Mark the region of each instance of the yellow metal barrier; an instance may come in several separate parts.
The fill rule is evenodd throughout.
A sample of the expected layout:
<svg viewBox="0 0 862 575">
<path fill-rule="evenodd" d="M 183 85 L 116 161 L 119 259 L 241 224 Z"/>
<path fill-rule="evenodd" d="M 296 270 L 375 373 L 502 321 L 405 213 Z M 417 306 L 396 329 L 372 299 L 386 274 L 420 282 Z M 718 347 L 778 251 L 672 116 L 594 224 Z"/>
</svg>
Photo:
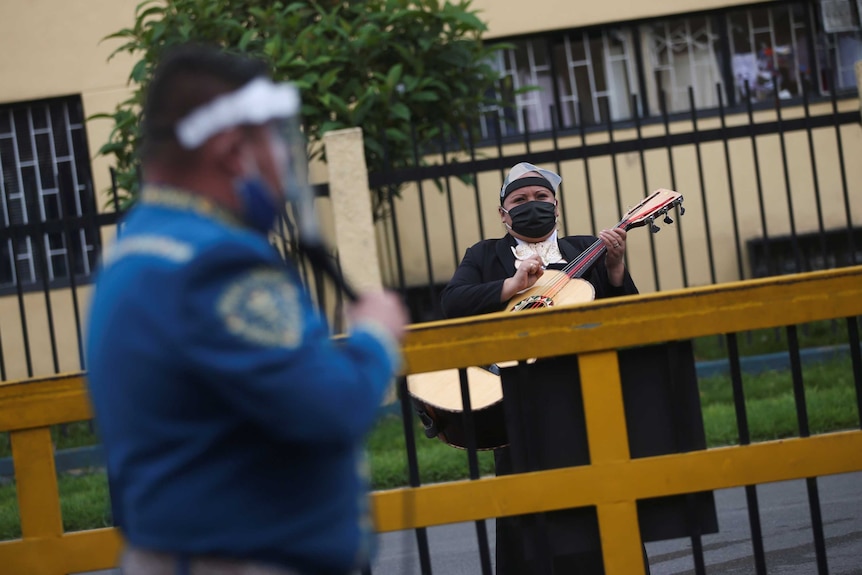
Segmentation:
<svg viewBox="0 0 862 575">
<path fill-rule="evenodd" d="M 592 465 L 376 492 L 372 496 L 380 532 L 591 505 L 597 507 L 607 575 L 639 575 L 644 573 L 636 509 L 638 499 L 862 470 L 862 430 L 630 460 L 616 350 L 628 346 L 862 315 L 862 267 L 836 270 L 596 302 L 577 308 L 493 315 L 413 326 L 405 343 L 406 374 L 536 357 L 578 353 Z M 0 431 L 11 431 L 23 539 L 0 543 L 0 564 L 9 575 L 55 575 L 114 567 L 122 541 L 115 529 L 105 529 L 63 534 L 49 425 L 91 418 L 82 374 L 0 384 Z"/>
</svg>

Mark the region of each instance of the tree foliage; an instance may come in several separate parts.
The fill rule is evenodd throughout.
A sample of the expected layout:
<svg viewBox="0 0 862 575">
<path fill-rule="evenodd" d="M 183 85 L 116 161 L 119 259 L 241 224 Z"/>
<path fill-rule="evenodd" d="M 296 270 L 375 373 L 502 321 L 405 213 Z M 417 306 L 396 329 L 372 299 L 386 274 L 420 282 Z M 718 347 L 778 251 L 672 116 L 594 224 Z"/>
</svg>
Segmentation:
<svg viewBox="0 0 862 575">
<path fill-rule="evenodd" d="M 274 79 L 292 81 L 302 90 L 304 128 L 314 157 L 322 153 L 317 143 L 326 131 L 358 126 L 363 128 L 367 164 L 371 172 L 413 164 L 413 137 L 421 148 L 444 139 L 462 143 L 465 132 L 472 127 L 499 77 L 490 62 L 501 45 L 486 45 L 481 39 L 486 27 L 470 6 L 471 0 L 374 0 L 354 1 L 313 0 L 291 2 L 255 0 L 146 0 L 137 6 L 134 25 L 106 37 L 124 42 L 112 54 L 127 52 L 138 58 L 128 79 L 135 91 L 110 114 L 100 115 L 115 122 L 109 139 L 98 152 L 116 158 L 117 184 L 126 200 L 133 199 L 137 191 L 137 161 L 135 153 L 139 137 L 138 115 L 145 89 L 156 62 L 166 47 L 187 41 L 206 42 L 262 58 L 270 65 Z"/>
</svg>

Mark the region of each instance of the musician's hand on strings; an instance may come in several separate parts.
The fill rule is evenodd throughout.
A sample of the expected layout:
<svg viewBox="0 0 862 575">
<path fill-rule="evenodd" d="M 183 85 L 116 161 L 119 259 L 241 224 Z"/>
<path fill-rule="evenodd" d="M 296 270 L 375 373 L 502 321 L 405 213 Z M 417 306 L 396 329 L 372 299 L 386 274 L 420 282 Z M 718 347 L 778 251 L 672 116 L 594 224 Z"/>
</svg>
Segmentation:
<svg viewBox="0 0 862 575">
<path fill-rule="evenodd" d="M 536 282 L 544 273 L 544 264 L 541 258 L 537 255 L 533 255 L 521 261 L 516 270 L 515 275 L 505 280 L 503 286 L 501 293 L 501 302 L 505 302 L 512 298 L 515 294 L 533 286 Z"/>
<path fill-rule="evenodd" d="M 606 261 L 606 266 L 610 283 L 615 286 L 620 286 L 623 282 L 625 268 L 624 259 L 627 232 L 623 228 L 616 228 L 602 230 L 599 234 L 607 250 Z"/>
</svg>

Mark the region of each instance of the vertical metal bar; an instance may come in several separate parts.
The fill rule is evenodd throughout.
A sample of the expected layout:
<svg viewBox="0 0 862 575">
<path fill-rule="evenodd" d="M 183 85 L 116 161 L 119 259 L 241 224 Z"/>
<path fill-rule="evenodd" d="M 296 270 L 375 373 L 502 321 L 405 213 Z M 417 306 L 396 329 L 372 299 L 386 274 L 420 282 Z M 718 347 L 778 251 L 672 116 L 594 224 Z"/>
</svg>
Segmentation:
<svg viewBox="0 0 862 575">
<path fill-rule="evenodd" d="M 389 208 L 390 221 L 392 226 L 392 244 L 394 245 L 396 257 L 396 268 L 398 279 L 398 287 L 402 296 L 406 298 L 406 284 L 404 272 L 403 257 L 401 250 L 401 244 L 397 213 L 395 206 L 394 199 L 397 193 L 391 184 L 387 184 L 386 189 Z M 384 155 L 384 165 L 386 170 L 391 172 L 392 168 L 390 156 L 388 150 L 388 140 L 384 130 L 381 137 Z"/>
<path fill-rule="evenodd" d="M 554 114 L 554 107 L 552 104 L 549 112 L 551 119 L 551 142 L 554 152 L 554 166 L 559 174 L 563 173 L 560 164 L 560 145 L 557 121 L 557 114 Z M 563 200 L 563 191 L 565 188 L 565 182 L 560 182 L 560 186 L 557 190 L 557 205 L 561 207 L 560 212 L 564 213 L 567 204 Z M 569 227 L 568 219 L 563 216 L 563 227 L 562 232 L 564 236 L 570 235 L 568 231 Z"/>
<path fill-rule="evenodd" d="M 800 272 L 805 271 L 802 260 L 802 256 L 798 240 L 798 235 L 796 231 L 795 218 L 792 193 L 786 150 L 785 133 L 781 111 L 781 105 L 777 90 L 773 90 L 774 94 L 774 104 L 778 128 L 778 132 L 782 161 L 782 165 L 785 184 L 792 247 L 794 255 L 795 271 Z M 775 76 L 772 77 L 773 86 L 777 86 L 778 78 Z"/>
<path fill-rule="evenodd" d="M 552 143 L 555 159 L 555 167 L 558 174 L 562 174 L 561 165 L 559 159 L 559 154 L 558 127 L 556 119 L 558 117 L 554 113 L 554 108 L 552 105 L 549 114 L 550 112 L 551 124 Z M 564 192 L 565 184 L 561 181 L 557 193 L 558 205 L 563 206 L 561 211 L 565 211 Z M 563 229 L 562 231 L 564 236 L 568 236 L 568 220 L 564 216 L 563 221 Z"/>
<path fill-rule="evenodd" d="M 596 221 L 589 165 L 589 156 L 585 151 L 583 158 L 586 190 L 586 194 L 591 223 L 591 229 L 594 233 L 598 231 Z M 579 122 L 579 130 L 581 147 L 582 151 L 587 149 L 585 134 L 585 128 L 583 120 L 583 113 L 581 100 L 577 100 L 576 105 Z"/>
<path fill-rule="evenodd" d="M 754 129 L 753 109 L 752 108 L 750 87 L 747 79 L 744 84 L 746 96 L 746 107 L 748 119 L 748 126 L 752 149 L 752 155 L 754 163 L 755 177 L 760 213 L 761 228 L 763 235 L 763 257 L 766 264 L 767 275 L 772 275 L 774 268 L 770 259 L 769 238 L 764 199 L 756 137 Z"/>
<path fill-rule="evenodd" d="M 659 98 L 660 108 L 664 129 L 671 182 L 672 189 L 676 191 L 677 187 L 673 154 L 673 149 L 669 124 L 669 117 L 667 109 L 666 92 L 662 89 L 659 93 Z M 677 219 L 678 223 L 676 230 L 680 255 L 680 262 L 682 279 L 684 287 L 689 287 L 685 251 L 685 243 L 683 239 L 681 218 L 679 216 L 679 208 L 677 208 Z"/>
<path fill-rule="evenodd" d="M 413 424 L 413 411 L 410 400 L 406 377 L 399 375 L 398 380 L 402 422 L 407 456 L 409 486 L 416 487 L 421 485 Z M 416 537 L 422 575 L 431 575 L 430 553 L 426 528 L 421 527 L 414 530 Z"/>
<path fill-rule="evenodd" d="M 810 428 L 807 410 L 797 329 L 797 325 L 789 325 L 786 329 L 793 387 L 800 437 L 810 437 Z M 828 575 L 828 568 L 821 510 L 816 478 L 806 478 L 809 506 L 811 516 L 815 550 L 818 569 L 818 575 Z"/>
<path fill-rule="evenodd" d="M 739 441 L 741 445 L 750 445 L 750 434 L 747 419 L 737 338 L 735 333 L 728 333 L 726 337 L 735 411 L 737 422 Z M 759 513 L 759 508 L 756 485 L 746 485 L 745 489 L 752 540 L 753 551 L 756 573 L 758 575 L 767 575 L 762 531 Z"/>
<path fill-rule="evenodd" d="M 639 26 L 634 25 L 631 27 L 635 58 L 636 72 L 638 83 L 638 92 L 639 90 L 642 106 L 642 113 L 644 118 L 651 116 L 649 112 L 649 101 L 643 63 L 644 59 L 641 46 L 641 34 Z M 638 117 L 638 109 L 636 106 L 633 110 L 633 115 Z"/>
<path fill-rule="evenodd" d="M 15 245 L 15 235 L 14 233 L 10 244 L 11 250 L 10 255 L 13 263 L 14 275 L 22 333 L 22 341 L 24 349 L 26 368 L 28 378 L 33 376 L 33 370 L 26 311 L 23 292 L 22 282 L 19 272 L 18 274 L 17 255 Z M 26 233 L 22 232 L 21 236 L 27 238 Z"/>
<path fill-rule="evenodd" d="M 560 92 L 559 85 L 559 77 L 551 44 L 553 40 L 547 37 L 544 42 L 546 53 L 546 58 L 548 62 L 552 84 L 553 96 L 553 102 L 550 108 L 550 123 L 552 127 L 556 124 L 562 125 L 563 121 L 562 116 L 562 110 L 559 101 L 559 96 Z M 558 113 L 554 116 L 554 110 Z"/>
<path fill-rule="evenodd" d="M 611 158 L 611 167 L 613 171 L 614 179 L 614 190 L 616 194 L 617 202 L 617 214 L 621 215 L 625 213 L 623 209 L 623 201 L 620 192 L 620 176 L 617 164 L 616 142 L 614 139 L 614 128 L 611 116 L 610 102 L 608 98 L 604 99 L 604 110 L 608 123 L 608 153 Z M 656 292 L 661 290 L 658 276 L 654 276 Z M 624 256 L 626 268 L 629 268 L 629 253 L 627 250 Z"/>
<path fill-rule="evenodd" d="M 477 452 L 476 432 L 470 395 L 468 376 L 466 368 L 458 369 L 463 410 L 462 414 L 467 451 L 469 474 L 471 481 L 480 479 L 480 473 Z M 490 556 L 490 550 L 485 520 L 477 520 L 475 524 L 480 555 L 480 561 L 483 575 L 492 575 Z"/>
<path fill-rule="evenodd" d="M 625 213 L 622 207 L 622 202 L 620 189 L 618 168 L 617 163 L 615 147 L 615 141 L 613 133 L 613 127 L 608 99 L 604 99 L 604 110 L 607 120 L 607 126 L 609 142 L 609 154 L 612 164 L 612 169 L 617 206 L 617 214 Z M 660 290 L 658 284 L 656 284 L 656 291 Z"/>
<path fill-rule="evenodd" d="M 703 543 L 699 527 L 697 532 L 691 534 L 690 538 L 692 545 L 692 556 L 695 568 L 695 575 L 706 575 L 706 570 Z M 686 498 L 690 516 L 691 515 L 695 515 L 696 511 L 692 514 L 692 510 L 697 504 L 696 500 L 691 494 Z M 693 526 L 698 524 L 693 522 Z"/>
<path fill-rule="evenodd" d="M 732 223 L 734 231 L 734 238 L 739 281 L 745 279 L 739 227 L 738 217 L 732 172 L 728 138 L 726 132 L 726 119 L 723 101 L 723 92 L 721 84 L 716 84 L 722 137 L 729 193 L 729 198 L 731 206 Z"/>
<path fill-rule="evenodd" d="M 415 181 L 417 188 L 421 219 L 421 225 L 426 268 L 428 280 L 428 285 L 429 301 L 433 302 L 435 298 L 434 289 L 435 280 L 434 282 L 433 266 L 430 248 L 430 240 L 428 232 L 428 225 L 426 209 L 424 197 L 424 188 L 421 179 L 417 177 Z M 420 162 L 417 138 L 415 129 L 415 125 L 411 122 L 411 141 L 414 166 L 419 168 Z"/>
<path fill-rule="evenodd" d="M 830 267 L 828 263 L 828 253 L 826 241 L 826 233 L 823 219 L 822 200 L 820 190 L 817 166 L 815 147 L 813 139 L 813 132 L 810 122 L 809 91 L 807 82 L 802 82 L 803 96 L 803 103 L 805 126 L 810 156 L 818 225 L 821 255 L 824 268 Z"/>
<path fill-rule="evenodd" d="M 498 160 L 503 158 L 503 151 L 501 130 L 498 129 L 495 136 L 495 140 Z M 500 176 L 501 184 L 505 178 L 506 170 L 506 166 L 502 164 L 502 160 L 500 163 Z M 500 115 L 499 110 L 495 110 L 496 125 L 499 126 L 500 124 Z"/>
<path fill-rule="evenodd" d="M 791 325 L 786 327 L 787 340 L 790 359 L 790 363 L 797 419 L 800 437 L 806 437 L 810 436 L 810 428 L 808 418 L 803 381 L 801 358 L 799 351 L 799 345 L 797 327 L 796 325 Z"/>
<path fill-rule="evenodd" d="M 69 279 L 70 293 L 72 300 L 75 329 L 80 369 L 84 370 L 85 358 L 82 331 L 82 323 L 79 304 L 77 294 L 77 282 L 75 276 L 75 265 L 77 262 L 72 245 L 72 236 L 70 218 L 66 214 L 62 200 L 62 195 L 58 193 L 58 201 L 61 218 L 62 233 L 67 245 L 65 252 L 65 256 Z"/>
<path fill-rule="evenodd" d="M 860 335 L 856 317 L 846 317 L 848 333 L 848 341 L 850 348 L 851 362 L 853 374 L 857 407 L 857 415 L 859 419 L 860 428 L 862 428 L 862 351 L 860 351 Z"/>
<path fill-rule="evenodd" d="M 292 223 L 286 206 L 278 221 L 278 226 L 279 230 L 277 236 L 286 259 L 293 259 L 296 264 L 297 271 L 300 277 L 301 282 L 310 290 L 310 280 L 308 276 L 307 267 L 299 259 L 294 248 L 296 244 L 297 240 L 296 228 Z"/>
<path fill-rule="evenodd" d="M 813 23 L 816 17 L 813 11 L 817 9 L 817 2 L 809 1 L 803 10 L 804 16 L 803 18 L 804 30 L 806 38 L 806 47 L 810 55 L 817 55 L 817 50 L 815 45 L 816 31 Z M 809 64 L 807 72 L 808 78 L 802 78 L 804 84 L 810 89 L 812 80 L 816 81 L 819 87 L 818 73 L 819 75 L 819 65 L 818 58 L 814 58 Z M 820 93 L 818 88 L 818 94 Z"/>
<path fill-rule="evenodd" d="M 48 264 L 47 260 L 51 256 L 48 244 L 48 234 L 41 216 L 39 220 L 36 224 L 36 234 L 40 241 L 33 241 L 34 247 L 33 251 L 34 257 L 38 262 L 40 274 L 42 278 L 42 287 L 44 296 L 47 324 L 49 335 L 49 342 L 51 350 L 54 373 L 59 373 L 59 361 L 57 348 L 56 333 L 53 316 L 53 307 L 51 301 L 51 294 Z M 36 245 L 41 252 L 41 258 L 37 250 Z"/>
<path fill-rule="evenodd" d="M 477 209 L 476 213 L 477 219 L 477 224 L 479 232 L 479 237 L 484 240 L 485 236 L 482 212 L 483 214 L 481 197 L 479 192 L 478 177 L 477 171 L 473 168 L 472 175 L 472 183 Z M 475 168 L 476 162 L 476 148 L 472 130 L 468 130 L 468 142 L 471 161 L 471 165 Z"/>
<path fill-rule="evenodd" d="M 5 362 L 5 357 L 3 353 L 2 336 L 2 329 L 0 329 L 0 381 L 6 381 L 7 378 Z"/>
<path fill-rule="evenodd" d="M 18 281 L 17 267 L 14 255 L 14 234 L 10 233 L 7 240 L 9 245 L 12 276 L 13 280 L 17 285 Z M 0 335 L 0 381 L 5 381 L 7 377 L 5 361 L 5 356 L 3 352 L 2 335 Z M 2 200 L 4 213 L 8 216 L 9 212 L 7 196 L 5 192 L 3 181 L 0 179 L 0 190 L 3 190 L 0 194 L 0 200 Z M 11 225 L 6 231 L 11 231 Z M 2 334 L 2 329 L 0 329 L 0 334 Z"/>
<path fill-rule="evenodd" d="M 447 208 L 449 216 L 453 255 L 453 262 L 457 268 L 460 260 L 458 246 L 456 224 L 455 220 L 452 197 L 452 193 L 450 181 L 450 177 L 448 173 L 444 176 L 447 204 Z M 441 122 L 439 126 L 439 136 L 440 152 L 442 160 L 442 165 L 445 172 L 448 166 L 447 157 L 447 148 L 444 136 L 444 127 Z"/>
<path fill-rule="evenodd" d="M 837 82 L 834 73 L 831 69 L 827 69 L 826 77 L 830 83 L 829 88 L 836 138 L 838 156 L 847 226 L 848 250 L 850 257 L 849 265 L 862 263 L 862 261 L 857 262 L 856 253 L 855 240 L 853 232 L 853 222 L 843 150 L 843 143 L 841 133 L 841 125 L 838 119 L 838 111 L 836 91 L 835 87 Z"/>
<path fill-rule="evenodd" d="M 716 277 L 713 247 L 712 249 L 710 222 L 708 214 L 709 212 L 705 188 L 705 181 L 703 175 L 703 165 L 701 152 L 695 103 L 693 87 L 690 85 L 688 88 L 688 94 L 693 134 L 697 165 L 698 177 L 701 194 L 701 199 L 703 207 L 704 230 L 707 246 L 711 283 L 716 284 Z"/>
<path fill-rule="evenodd" d="M 649 188 L 642 136 L 641 121 L 636 113 L 633 117 L 636 129 L 636 137 L 644 196 L 647 197 L 650 192 Z M 659 289 L 660 281 L 657 258 L 653 233 L 648 234 L 654 282 L 657 290 Z M 636 94 L 632 94 L 631 98 L 633 109 L 637 109 L 638 98 Z M 628 268 L 628 251 L 625 255 L 626 265 Z"/>
<path fill-rule="evenodd" d="M 112 203 L 114 211 L 118 212 L 122 211 L 120 204 L 119 195 L 118 191 L 119 187 L 116 168 L 110 166 L 109 170 L 111 181 Z M 117 235 L 119 238 L 120 227 L 118 223 Z"/>
<path fill-rule="evenodd" d="M 728 106 L 732 108 L 737 105 L 737 100 L 735 86 L 735 80 L 732 67 L 732 57 L 730 44 L 730 40 L 728 35 L 729 23 L 729 18 L 726 13 L 714 17 L 712 28 L 718 31 L 719 41 L 721 56 L 720 60 L 721 64 L 721 72 L 724 85 L 731 88 L 727 90 Z"/>
<path fill-rule="evenodd" d="M 522 135 L 525 148 L 525 155 L 529 158 L 531 152 L 530 127 L 528 113 L 526 107 L 522 111 L 522 115 L 524 130 Z"/>
</svg>

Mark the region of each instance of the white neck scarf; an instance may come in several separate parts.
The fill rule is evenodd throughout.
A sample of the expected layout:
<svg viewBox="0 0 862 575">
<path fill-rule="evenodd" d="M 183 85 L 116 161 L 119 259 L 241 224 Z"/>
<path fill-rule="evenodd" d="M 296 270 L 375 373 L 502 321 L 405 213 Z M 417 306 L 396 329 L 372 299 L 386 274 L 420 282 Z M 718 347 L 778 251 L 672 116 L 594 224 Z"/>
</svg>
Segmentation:
<svg viewBox="0 0 862 575">
<path fill-rule="evenodd" d="M 538 255 L 546 266 L 554 263 L 565 262 L 559 249 L 557 238 L 557 233 L 555 230 L 551 236 L 542 242 L 530 243 L 524 241 L 516 238 L 517 245 L 511 248 L 516 259 L 514 263 L 516 269 L 518 269 L 522 261 L 533 255 Z"/>
</svg>

